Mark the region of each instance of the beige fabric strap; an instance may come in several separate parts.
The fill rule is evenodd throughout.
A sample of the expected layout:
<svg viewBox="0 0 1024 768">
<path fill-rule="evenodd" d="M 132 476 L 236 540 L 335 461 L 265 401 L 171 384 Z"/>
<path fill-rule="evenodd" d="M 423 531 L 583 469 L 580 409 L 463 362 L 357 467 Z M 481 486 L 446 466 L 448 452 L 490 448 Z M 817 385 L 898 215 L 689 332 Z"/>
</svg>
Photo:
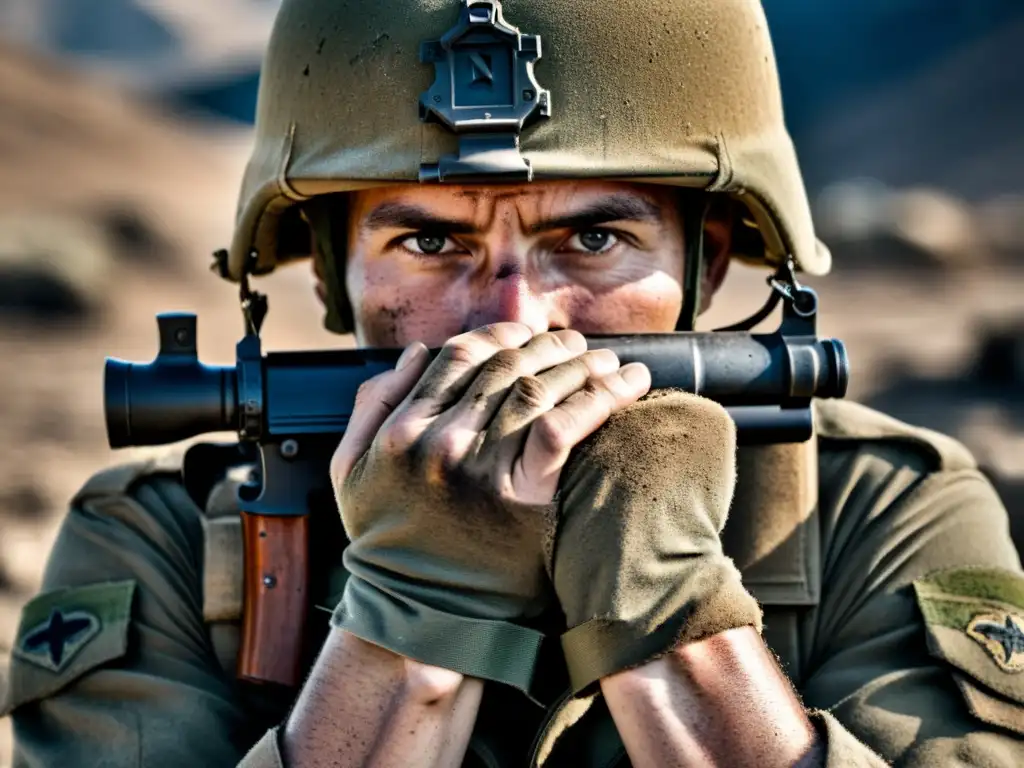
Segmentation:
<svg viewBox="0 0 1024 768">
<path fill-rule="evenodd" d="M 202 522 L 204 538 L 203 599 L 203 615 L 206 622 L 232 621 L 241 619 L 243 602 L 244 554 L 242 530 L 240 516 L 215 518 L 203 517 Z"/>
<path fill-rule="evenodd" d="M 820 541 L 818 514 L 818 467 L 817 441 L 812 439 L 806 443 L 741 447 L 737 454 L 737 485 L 728 520 L 722 535 L 723 549 L 741 571 L 745 588 L 764 606 L 812 606 L 817 604 L 821 593 Z"/>
<path fill-rule="evenodd" d="M 243 608 L 244 548 L 241 521 L 237 498 L 239 485 L 247 480 L 250 470 L 248 465 L 229 469 L 225 478 L 213 487 L 206 501 L 202 523 L 204 538 L 203 605 L 204 619 L 207 623 L 241 621 Z"/>
</svg>

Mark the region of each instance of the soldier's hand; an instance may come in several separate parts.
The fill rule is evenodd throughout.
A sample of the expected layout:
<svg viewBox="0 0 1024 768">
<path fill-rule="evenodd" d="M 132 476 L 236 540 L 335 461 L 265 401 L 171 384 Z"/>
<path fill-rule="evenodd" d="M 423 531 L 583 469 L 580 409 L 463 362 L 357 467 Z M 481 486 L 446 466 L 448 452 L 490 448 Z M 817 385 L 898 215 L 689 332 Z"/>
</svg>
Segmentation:
<svg viewBox="0 0 1024 768">
<path fill-rule="evenodd" d="M 719 536 L 725 524 L 735 485 L 736 427 L 725 409 L 713 401 L 684 392 L 661 390 L 616 414 L 572 456 L 562 476 L 559 530 L 551 564 L 554 587 L 570 628 L 562 642 L 574 687 L 578 690 L 616 672 L 642 664 L 679 644 L 745 625 L 760 626 L 760 609 L 741 583 L 739 572 L 723 553 Z"/>
<path fill-rule="evenodd" d="M 431 363 L 422 344 L 414 344 L 407 349 L 395 370 L 369 380 L 359 392 L 350 425 L 334 457 L 332 471 L 336 489 L 344 486 L 358 461 L 394 461 L 407 471 L 416 470 L 415 483 L 470 485 L 502 500 L 528 504 L 547 504 L 556 491 L 559 472 L 573 447 L 603 423 L 610 414 L 645 395 L 650 385 L 649 371 L 639 363 L 620 368 L 615 354 L 607 350 L 588 351 L 584 336 L 572 330 L 534 334 L 526 325 L 502 322 L 451 339 Z"/>
<path fill-rule="evenodd" d="M 332 461 L 332 477 L 342 518 L 351 542 L 344 559 L 351 576 L 341 611 L 344 627 L 371 641 L 437 666 L 447 666 L 418 646 L 433 630 L 423 628 L 441 614 L 485 621 L 513 622 L 539 615 L 553 598 L 544 564 L 555 530 L 554 498 L 561 470 L 574 446 L 599 427 L 612 414 L 641 397 L 650 387 L 649 373 L 643 365 L 620 367 L 615 354 L 604 350 L 587 351 L 585 337 L 571 330 L 534 334 L 525 324 L 499 323 L 451 339 L 432 362 L 422 346 L 407 349 L 403 365 L 367 383 L 358 396 L 351 424 Z M 414 649 L 393 639 L 398 634 L 417 636 Z"/>
</svg>

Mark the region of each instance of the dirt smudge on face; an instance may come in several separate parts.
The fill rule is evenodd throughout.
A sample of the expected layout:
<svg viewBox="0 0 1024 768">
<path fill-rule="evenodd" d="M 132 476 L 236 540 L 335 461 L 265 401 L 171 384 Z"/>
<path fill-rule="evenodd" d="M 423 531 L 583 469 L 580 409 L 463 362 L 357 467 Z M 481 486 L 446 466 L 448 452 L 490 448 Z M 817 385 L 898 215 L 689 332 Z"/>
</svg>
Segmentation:
<svg viewBox="0 0 1024 768">
<path fill-rule="evenodd" d="M 404 346 L 405 341 L 402 327 L 406 318 L 415 313 L 411 302 L 407 300 L 394 305 L 381 304 L 372 309 L 364 310 L 363 315 L 363 331 L 364 341 L 367 346 L 387 348 Z"/>
</svg>

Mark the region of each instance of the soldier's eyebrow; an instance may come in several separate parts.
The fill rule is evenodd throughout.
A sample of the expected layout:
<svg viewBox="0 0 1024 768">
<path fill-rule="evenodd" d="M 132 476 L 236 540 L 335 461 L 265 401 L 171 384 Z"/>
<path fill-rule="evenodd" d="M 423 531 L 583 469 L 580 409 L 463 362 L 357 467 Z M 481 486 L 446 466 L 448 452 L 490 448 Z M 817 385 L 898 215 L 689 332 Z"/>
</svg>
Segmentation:
<svg viewBox="0 0 1024 768">
<path fill-rule="evenodd" d="M 539 221 L 529 227 L 526 233 L 531 235 L 557 229 L 570 229 L 582 231 L 607 223 L 617 221 L 656 222 L 662 220 L 662 210 L 658 205 L 648 199 L 626 194 L 614 194 L 591 203 L 578 210 L 568 214 Z"/>
<path fill-rule="evenodd" d="M 476 231 L 475 225 L 471 222 L 446 218 L 414 204 L 397 202 L 384 202 L 372 210 L 365 218 L 364 225 L 371 230 L 375 230 L 392 228 L 399 229 L 444 231 L 455 234 L 468 234 Z"/>
<path fill-rule="evenodd" d="M 613 194 L 588 204 L 573 212 L 535 222 L 527 228 L 526 234 L 531 235 L 558 229 L 586 230 L 602 224 L 617 221 L 633 221 L 656 222 L 662 219 L 662 210 L 658 205 L 648 199 L 627 194 Z M 435 231 L 457 234 L 469 234 L 479 231 L 473 222 L 441 216 L 415 204 L 391 201 L 382 203 L 372 210 L 364 219 L 364 226 L 371 230 L 388 229 L 399 229 Z"/>
</svg>

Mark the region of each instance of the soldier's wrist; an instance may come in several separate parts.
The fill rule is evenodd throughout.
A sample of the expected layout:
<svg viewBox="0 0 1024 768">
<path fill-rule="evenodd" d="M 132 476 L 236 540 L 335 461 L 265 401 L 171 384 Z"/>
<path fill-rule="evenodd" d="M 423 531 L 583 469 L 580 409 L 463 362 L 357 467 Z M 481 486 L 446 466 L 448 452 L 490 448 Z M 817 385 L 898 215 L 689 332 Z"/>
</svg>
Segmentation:
<svg viewBox="0 0 1024 768">
<path fill-rule="evenodd" d="M 720 555 L 693 563 L 665 583 L 673 585 L 670 590 L 654 591 L 631 598 L 609 601 L 603 611 L 580 615 L 568 609 L 569 629 L 562 636 L 561 641 L 574 693 L 588 692 L 599 680 L 627 669 L 634 668 L 670 652 L 680 644 L 692 642 L 739 627 L 750 626 L 761 632 L 761 609 L 742 584 L 739 572 L 727 557 Z"/>
</svg>

